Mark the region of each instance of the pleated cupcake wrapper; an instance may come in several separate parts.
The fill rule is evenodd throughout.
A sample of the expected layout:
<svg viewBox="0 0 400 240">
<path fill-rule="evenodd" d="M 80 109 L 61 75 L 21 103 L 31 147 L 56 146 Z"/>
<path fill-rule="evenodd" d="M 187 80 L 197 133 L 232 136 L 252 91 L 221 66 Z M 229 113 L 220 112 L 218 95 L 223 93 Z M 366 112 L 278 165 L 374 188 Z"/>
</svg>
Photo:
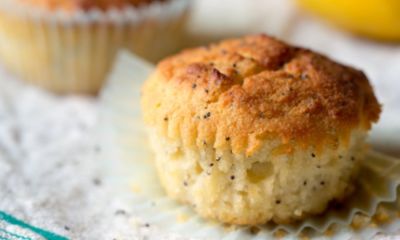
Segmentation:
<svg viewBox="0 0 400 240">
<path fill-rule="evenodd" d="M 106 75 L 110 69 L 118 49 L 124 47 L 148 59 L 155 60 L 177 49 L 180 44 L 184 23 L 188 13 L 190 0 L 174 0 L 152 3 L 148 5 L 139 7 L 127 7 L 120 9 L 112 9 L 105 11 L 94 9 L 86 12 L 82 11 L 70 12 L 59 10 L 47 11 L 37 7 L 22 5 L 20 1 L 10 0 L 0 0 L 0 59 L 10 71 L 18 75 L 25 80 L 58 92 L 75 92 L 96 93 L 100 88 Z"/>
<path fill-rule="evenodd" d="M 200 218 L 189 206 L 179 204 L 166 196 L 159 183 L 155 168 L 152 161 L 153 156 L 147 144 L 145 129 L 141 119 L 140 100 L 140 89 L 143 82 L 152 70 L 153 66 L 125 52 L 120 54 L 118 61 L 101 96 L 100 121 L 100 136 L 103 152 L 103 159 L 111 182 L 116 190 L 115 195 L 131 207 L 131 211 L 145 221 L 168 231 L 188 236 L 209 239 L 253 239 L 271 239 L 284 230 L 287 239 L 299 237 L 306 232 L 310 236 L 326 237 L 330 239 L 346 239 L 352 236 L 356 236 L 367 239 L 380 232 L 388 233 L 400 229 L 400 222 L 397 218 L 398 211 L 397 191 L 400 181 L 400 160 L 375 152 L 370 152 L 362 165 L 355 192 L 345 202 L 340 208 L 330 208 L 321 216 L 310 217 L 296 224 L 286 225 L 269 224 L 258 226 L 256 232 L 254 227 L 240 227 L 228 226 Z M 387 215 L 381 222 L 373 222 L 380 217 L 369 220 L 377 211 L 380 205 Z M 368 220 L 367 225 L 357 229 L 355 218 L 366 216 Z"/>
</svg>

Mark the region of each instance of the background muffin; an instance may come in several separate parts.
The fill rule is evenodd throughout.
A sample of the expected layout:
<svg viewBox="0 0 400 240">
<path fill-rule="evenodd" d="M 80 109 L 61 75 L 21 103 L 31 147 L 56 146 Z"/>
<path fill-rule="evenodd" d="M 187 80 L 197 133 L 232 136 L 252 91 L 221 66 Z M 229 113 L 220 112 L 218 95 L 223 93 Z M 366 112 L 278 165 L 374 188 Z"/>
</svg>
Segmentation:
<svg viewBox="0 0 400 240">
<path fill-rule="evenodd" d="M 188 0 L 165 0 L 161 1 L 153 0 L 120 0 L 110 1 L 88 0 L 81 1 L 73 0 L 19 0 L 15 1 L 3 0 L 0 4 L 0 59 L 8 69 L 27 81 L 57 92 L 72 92 L 95 93 L 99 90 L 119 48 L 126 47 L 145 58 L 154 61 L 163 56 L 176 50 L 180 45 L 181 36 L 187 12 Z"/>
<path fill-rule="evenodd" d="M 22 3 L 40 7 L 51 10 L 63 9 L 64 10 L 89 10 L 93 8 L 97 8 L 99 9 L 106 10 L 110 8 L 121 8 L 129 6 L 138 6 L 148 4 L 152 2 L 160 2 L 166 0 L 20 0 Z"/>
<path fill-rule="evenodd" d="M 278 223 L 284 223 L 322 212 L 330 201 L 341 199 L 351 192 L 354 177 L 365 152 L 365 138 L 372 122 L 378 121 L 380 107 L 366 77 L 362 72 L 336 63 L 320 55 L 305 49 L 292 47 L 264 35 L 260 35 L 225 41 L 218 44 L 186 51 L 162 61 L 143 87 L 142 104 L 145 122 L 148 126 L 151 145 L 155 152 L 159 177 L 164 188 L 171 197 L 190 204 L 203 216 L 228 223 L 241 224 L 257 224 L 272 220 Z"/>
</svg>

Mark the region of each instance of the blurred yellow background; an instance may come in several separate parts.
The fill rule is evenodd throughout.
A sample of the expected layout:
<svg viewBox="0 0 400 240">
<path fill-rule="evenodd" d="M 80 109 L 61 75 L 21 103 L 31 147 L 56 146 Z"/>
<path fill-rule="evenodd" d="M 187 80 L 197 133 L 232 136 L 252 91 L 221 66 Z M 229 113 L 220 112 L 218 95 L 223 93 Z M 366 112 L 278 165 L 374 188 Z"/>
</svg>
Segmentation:
<svg viewBox="0 0 400 240">
<path fill-rule="evenodd" d="M 396 41 L 400 40 L 400 0 L 317 0 L 297 0 L 300 6 L 307 10 L 328 20 L 332 23 L 358 34 L 381 40 Z"/>
</svg>

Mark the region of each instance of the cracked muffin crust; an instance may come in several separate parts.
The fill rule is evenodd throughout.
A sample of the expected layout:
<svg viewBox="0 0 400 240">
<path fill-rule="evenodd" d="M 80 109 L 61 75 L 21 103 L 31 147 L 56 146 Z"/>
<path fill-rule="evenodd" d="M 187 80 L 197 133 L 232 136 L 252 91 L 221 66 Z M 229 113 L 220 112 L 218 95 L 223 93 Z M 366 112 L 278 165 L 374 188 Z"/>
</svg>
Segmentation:
<svg viewBox="0 0 400 240">
<path fill-rule="evenodd" d="M 303 218 L 308 215 L 319 213 L 325 209 L 329 201 L 342 198 L 351 192 L 352 183 L 365 151 L 364 139 L 373 122 L 379 119 L 380 108 L 368 80 L 362 72 L 336 63 L 321 55 L 306 49 L 291 46 L 265 35 L 255 35 L 185 51 L 162 61 L 144 86 L 142 100 L 144 119 L 149 128 L 151 144 L 156 153 L 156 161 L 161 181 L 168 194 L 179 200 L 191 203 L 201 215 L 228 223 L 243 224 L 257 224 L 272 220 L 276 222 L 288 222 Z"/>
<path fill-rule="evenodd" d="M 322 145 L 338 136 L 346 137 L 351 129 L 360 124 L 365 128 L 370 128 L 372 122 L 378 119 L 380 109 L 367 79 L 363 73 L 354 69 L 337 64 L 322 56 L 308 50 L 292 47 L 264 35 L 247 37 L 242 39 L 225 41 L 217 45 L 186 51 L 176 56 L 167 59 L 160 63 L 154 76 L 161 87 L 157 88 L 149 82 L 143 91 L 159 91 L 144 104 L 153 104 L 158 101 L 162 106 L 158 108 L 146 107 L 145 120 L 162 128 L 166 126 L 162 119 L 168 118 L 168 129 L 179 128 L 181 136 L 174 135 L 179 131 L 168 131 L 170 137 L 182 137 L 185 144 L 201 146 L 203 141 L 214 143 L 215 147 L 231 146 L 235 154 L 245 151 L 249 154 L 256 151 L 265 137 L 278 137 L 284 142 L 294 141 L 306 145 L 313 141 L 318 145 Z M 173 88 L 177 95 L 167 96 L 165 87 Z M 166 97 L 173 97 L 174 101 L 163 102 Z M 230 142 L 225 141 L 225 137 L 230 137 Z"/>
</svg>

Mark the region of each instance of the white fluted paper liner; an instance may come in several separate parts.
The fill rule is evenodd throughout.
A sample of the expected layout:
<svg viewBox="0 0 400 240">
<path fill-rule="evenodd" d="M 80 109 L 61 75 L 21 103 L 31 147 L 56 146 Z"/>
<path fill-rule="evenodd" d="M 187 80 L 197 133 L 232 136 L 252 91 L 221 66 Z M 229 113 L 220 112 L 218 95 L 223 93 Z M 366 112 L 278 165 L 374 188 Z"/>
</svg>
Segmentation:
<svg viewBox="0 0 400 240">
<path fill-rule="evenodd" d="M 206 239 L 232 239 L 251 240 L 273 238 L 279 230 L 284 230 L 288 233 L 284 236 L 289 239 L 299 236 L 303 230 L 311 229 L 311 235 L 333 239 L 346 239 L 356 236 L 367 239 L 380 232 L 388 233 L 400 229 L 400 222 L 397 218 L 397 188 L 400 183 L 400 160 L 374 152 L 370 152 L 361 169 L 356 191 L 339 210 L 331 208 L 323 215 L 309 218 L 297 224 L 289 225 L 283 225 L 269 224 L 257 227 L 261 229 L 256 233 L 245 227 L 229 227 L 202 219 L 198 216 L 187 206 L 181 205 L 166 197 L 158 181 L 156 171 L 152 163 L 152 154 L 147 144 L 144 126 L 141 120 L 140 101 L 140 89 L 143 82 L 154 67 L 127 53 L 121 53 L 107 85 L 101 94 L 100 126 L 104 159 L 110 174 L 109 178 L 116 187 L 116 196 L 132 207 L 132 212 L 144 220 L 165 230 L 191 237 L 202 237 Z M 371 222 L 357 230 L 353 227 L 358 224 L 354 216 L 360 217 L 360 213 L 372 217 L 381 203 L 385 210 L 384 222 Z M 328 236 L 321 233 L 328 232 L 331 226 L 336 226 L 335 231 Z"/>
<path fill-rule="evenodd" d="M 98 9 L 86 11 L 81 10 L 70 12 L 59 10 L 50 11 L 34 6 L 30 6 L 14 0 L 0 0 L 0 59 L 9 70 L 25 80 L 48 89 L 58 92 L 72 92 L 95 93 L 100 89 L 107 74 L 111 68 L 118 49 L 124 47 L 147 59 L 156 60 L 180 48 L 184 24 L 187 16 L 190 0 L 172 0 L 151 3 L 147 5 L 138 7 L 125 7 L 121 9 L 111 9 L 102 11 Z"/>
</svg>

